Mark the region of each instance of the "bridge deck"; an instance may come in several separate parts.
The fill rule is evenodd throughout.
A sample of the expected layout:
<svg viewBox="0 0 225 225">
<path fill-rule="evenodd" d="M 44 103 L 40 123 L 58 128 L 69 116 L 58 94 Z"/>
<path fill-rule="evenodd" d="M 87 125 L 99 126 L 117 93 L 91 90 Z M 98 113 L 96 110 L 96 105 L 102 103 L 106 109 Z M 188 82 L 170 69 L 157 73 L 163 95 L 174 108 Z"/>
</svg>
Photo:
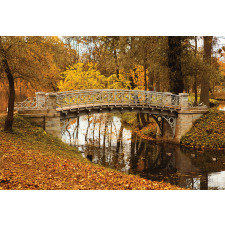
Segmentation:
<svg viewBox="0 0 225 225">
<path fill-rule="evenodd" d="M 131 107 L 148 109 L 151 108 L 163 109 L 174 110 L 179 110 L 180 108 L 180 106 L 168 106 L 164 105 L 162 106 L 154 104 L 148 105 L 150 104 L 129 104 L 111 103 L 109 104 L 91 104 L 75 105 L 62 107 L 58 107 L 56 110 L 60 112 L 61 111 L 74 111 L 90 109 L 111 108 L 127 108 Z"/>
<path fill-rule="evenodd" d="M 189 103 L 188 97 L 188 93 L 180 93 L 177 95 L 167 92 L 158 92 L 134 90 L 109 90 L 80 90 L 56 93 L 51 93 L 37 92 L 35 97 L 29 98 L 22 102 L 17 103 L 15 108 L 24 115 L 32 117 L 46 129 L 50 133 L 60 137 L 59 129 L 60 131 L 60 121 L 84 115 L 88 115 L 98 113 L 113 113 L 128 112 L 147 113 L 153 117 L 159 126 L 162 135 L 166 138 L 174 139 L 175 135 L 176 127 L 178 127 L 176 137 L 179 141 L 183 134 L 189 130 L 195 120 L 208 111 L 207 107 L 202 105 L 198 107 L 194 107 L 194 105 Z M 168 129 L 169 126 L 172 129 Z"/>
</svg>

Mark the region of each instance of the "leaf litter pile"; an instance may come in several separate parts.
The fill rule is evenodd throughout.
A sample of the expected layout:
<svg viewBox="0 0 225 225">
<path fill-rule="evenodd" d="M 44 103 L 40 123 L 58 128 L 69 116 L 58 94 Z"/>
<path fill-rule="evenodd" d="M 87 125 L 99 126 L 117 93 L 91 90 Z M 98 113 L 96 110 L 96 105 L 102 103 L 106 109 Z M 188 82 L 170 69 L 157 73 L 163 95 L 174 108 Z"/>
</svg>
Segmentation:
<svg viewBox="0 0 225 225">
<path fill-rule="evenodd" d="M 225 150 L 225 113 L 224 111 L 220 111 L 215 108 L 211 108 L 208 113 L 203 116 L 198 120 L 194 123 L 193 127 L 182 137 L 181 142 L 184 146 L 195 148 L 221 150 Z"/>
<path fill-rule="evenodd" d="M 60 140 L 49 135 L 41 128 L 33 125 L 19 116 L 15 116 L 14 123 L 14 129 L 13 133 L 7 133 L 3 131 L 4 118 L 0 118 L 0 189 L 7 190 L 5 189 L 16 190 L 20 189 L 39 190 L 97 190 L 179 190 L 183 189 L 167 183 L 161 182 L 155 182 L 138 177 L 134 175 L 129 175 L 110 169 L 105 168 L 101 166 L 93 164 L 87 160 L 82 158 L 81 154 L 75 148 L 64 143 Z"/>
</svg>

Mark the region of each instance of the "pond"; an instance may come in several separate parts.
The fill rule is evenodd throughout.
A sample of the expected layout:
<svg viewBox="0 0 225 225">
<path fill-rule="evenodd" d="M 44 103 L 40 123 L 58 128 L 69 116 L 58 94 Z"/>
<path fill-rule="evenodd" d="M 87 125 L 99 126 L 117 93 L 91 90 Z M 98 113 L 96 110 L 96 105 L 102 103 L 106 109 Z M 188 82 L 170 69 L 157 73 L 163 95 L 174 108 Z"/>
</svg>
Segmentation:
<svg viewBox="0 0 225 225">
<path fill-rule="evenodd" d="M 68 123 L 62 135 L 62 140 L 69 144 L 77 147 L 82 153 L 83 157 L 87 158 L 94 163 L 98 164 L 124 172 L 128 174 L 135 174 L 147 179 L 155 181 L 164 181 L 182 187 L 197 190 L 221 190 L 225 189 L 225 151 L 200 151 L 166 143 L 162 144 L 157 144 L 151 141 L 144 140 L 137 136 L 133 130 L 127 126 L 124 126 L 119 115 L 103 114 L 97 114 L 90 116 L 82 116 L 77 119 L 71 119 Z"/>
</svg>

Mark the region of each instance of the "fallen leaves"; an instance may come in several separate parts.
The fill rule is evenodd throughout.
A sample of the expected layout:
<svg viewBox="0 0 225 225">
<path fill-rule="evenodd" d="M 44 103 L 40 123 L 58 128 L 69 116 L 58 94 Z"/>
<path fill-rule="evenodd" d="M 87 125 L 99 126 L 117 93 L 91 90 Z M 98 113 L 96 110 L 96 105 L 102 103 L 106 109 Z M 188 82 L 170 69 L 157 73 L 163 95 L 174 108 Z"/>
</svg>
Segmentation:
<svg viewBox="0 0 225 225">
<path fill-rule="evenodd" d="M 172 185 L 161 182 L 155 182 L 138 177 L 134 175 L 129 175 L 93 164 L 86 160 L 82 159 L 81 154 L 71 146 L 67 145 L 59 140 L 55 139 L 50 136 L 45 134 L 43 130 L 34 126 L 29 125 L 26 121 L 21 121 L 21 118 L 15 117 L 15 130 L 14 134 L 6 133 L 0 130 L 0 138 L 1 142 L 0 149 L 0 189 L 6 189 L 17 190 L 21 189 L 38 190 L 54 190 L 58 189 L 67 190 L 148 190 L 178 190 L 183 189 Z M 27 135 L 21 135 L 21 133 L 27 133 Z"/>
<path fill-rule="evenodd" d="M 218 111 L 217 109 L 213 108 L 214 109 L 210 109 L 209 113 L 205 115 L 198 120 L 196 122 L 188 133 L 182 137 L 181 142 L 183 145 L 196 148 L 224 150 L 225 148 L 225 113 L 222 111 Z"/>
</svg>

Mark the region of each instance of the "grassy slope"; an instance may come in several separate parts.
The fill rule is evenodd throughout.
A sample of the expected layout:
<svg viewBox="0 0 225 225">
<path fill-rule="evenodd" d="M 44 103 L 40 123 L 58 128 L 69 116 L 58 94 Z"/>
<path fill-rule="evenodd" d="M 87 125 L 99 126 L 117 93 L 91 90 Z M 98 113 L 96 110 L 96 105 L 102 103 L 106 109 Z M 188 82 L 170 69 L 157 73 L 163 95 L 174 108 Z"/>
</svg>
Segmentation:
<svg viewBox="0 0 225 225">
<path fill-rule="evenodd" d="M 200 148 L 205 148 L 218 149 L 225 148 L 225 112 L 212 108 L 213 109 L 210 109 L 209 113 L 205 115 L 198 120 L 196 122 L 189 132 L 184 136 L 182 137 L 181 142 L 183 144 L 187 146 L 195 147 Z"/>
<path fill-rule="evenodd" d="M 81 154 L 73 147 L 69 146 L 47 134 L 44 130 L 31 124 L 16 115 L 14 123 L 14 134 L 6 133 L 2 131 L 3 123 L 3 118 L 0 118 L 0 189 L 39 189 L 50 190 L 62 189 L 66 190 L 71 189 L 93 189 L 104 190 L 109 189 L 113 190 L 134 189 L 151 189 L 155 190 L 162 189 L 182 189 L 175 186 L 161 182 L 153 182 L 133 175 L 129 175 L 93 164 L 82 158 Z"/>
</svg>

